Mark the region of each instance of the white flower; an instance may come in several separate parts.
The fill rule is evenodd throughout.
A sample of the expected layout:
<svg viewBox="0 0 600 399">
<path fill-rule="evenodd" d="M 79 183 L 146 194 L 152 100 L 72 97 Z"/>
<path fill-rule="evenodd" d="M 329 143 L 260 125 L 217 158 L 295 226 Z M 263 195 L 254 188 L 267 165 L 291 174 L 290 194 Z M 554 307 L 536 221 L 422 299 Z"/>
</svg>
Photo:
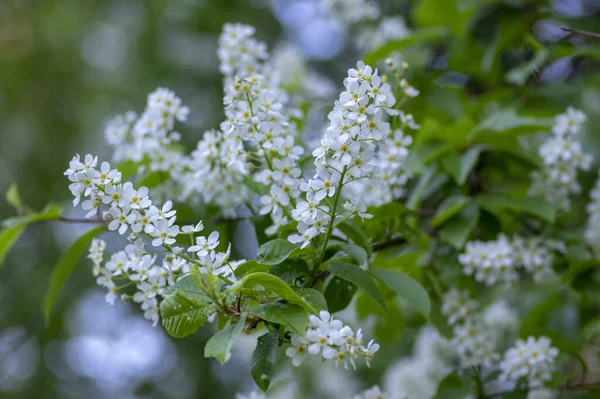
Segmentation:
<svg viewBox="0 0 600 399">
<path fill-rule="evenodd" d="M 176 242 L 175 238 L 179 233 L 179 227 L 175 225 L 170 221 L 166 219 L 158 219 L 154 224 L 154 228 L 151 233 L 152 237 L 154 237 L 154 240 L 152 240 L 152 245 L 155 247 L 163 245 L 171 245 Z"/>
<path fill-rule="evenodd" d="M 444 295 L 442 307 L 442 314 L 448 317 L 448 324 L 451 326 L 468 320 L 475 315 L 478 307 L 478 303 L 470 298 L 470 294 L 468 290 L 460 290 L 453 288 Z"/>
<path fill-rule="evenodd" d="M 538 388 L 551 379 L 555 358 L 559 353 L 557 349 L 551 346 L 551 341 L 546 337 L 535 338 L 531 336 L 524 340 L 518 339 L 513 347 L 506 351 L 500 365 L 501 373 L 499 379 L 506 380 L 531 388 Z"/>
<path fill-rule="evenodd" d="M 208 239 L 203 236 L 196 238 L 196 245 L 192 246 L 188 248 L 188 252 L 195 252 L 198 256 L 203 257 L 208 255 L 210 251 L 214 250 L 219 244 L 219 234 L 217 231 L 213 231 L 209 236 Z"/>
<path fill-rule="evenodd" d="M 296 244 L 301 244 L 301 248 L 304 248 L 309 245 L 312 239 L 319 233 L 317 229 L 313 227 L 311 227 L 301 221 L 298 225 L 298 230 L 300 234 L 293 234 L 287 238 L 289 241 Z"/>
</svg>

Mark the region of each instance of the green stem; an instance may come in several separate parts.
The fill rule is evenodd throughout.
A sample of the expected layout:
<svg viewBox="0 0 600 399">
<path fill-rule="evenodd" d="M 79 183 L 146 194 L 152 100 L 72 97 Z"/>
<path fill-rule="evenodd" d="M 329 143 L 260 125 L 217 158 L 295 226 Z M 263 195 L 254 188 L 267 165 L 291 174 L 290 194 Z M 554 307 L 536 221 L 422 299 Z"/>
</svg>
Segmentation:
<svg viewBox="0 0 600 399">
<path fill-rule="evenodd" d="M 322 263 L 324 258 L 328 242 L 332 234 L 335 222 L 336 210 L 341 193 L 342 188 L 344 183 L 344 177 L 347 170 L 347 166 L 344 166 L 343 170 L 342 170 L 334 198 L 331 214 L 330 220 L 327 229 L 322 249 L 316 265 L 318 269 Z"/>
</svg>

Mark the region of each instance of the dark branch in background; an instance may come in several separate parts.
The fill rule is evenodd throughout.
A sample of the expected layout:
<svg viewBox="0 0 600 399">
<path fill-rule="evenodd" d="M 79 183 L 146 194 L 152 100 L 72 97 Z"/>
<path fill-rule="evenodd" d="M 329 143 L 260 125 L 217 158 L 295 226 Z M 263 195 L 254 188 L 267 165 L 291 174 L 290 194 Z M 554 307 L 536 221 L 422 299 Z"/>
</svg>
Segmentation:
<svg viewBox="0 0 600 399">
<path fill-rule="evenodd" d="M 577 29 L 566 26 L 560 26 L 560 29 L 567 32 L 577 34 L 583 36 L 590 37 L 595 39 L 600 40 L 600 33 L 598 33 Z"/>
</svg>

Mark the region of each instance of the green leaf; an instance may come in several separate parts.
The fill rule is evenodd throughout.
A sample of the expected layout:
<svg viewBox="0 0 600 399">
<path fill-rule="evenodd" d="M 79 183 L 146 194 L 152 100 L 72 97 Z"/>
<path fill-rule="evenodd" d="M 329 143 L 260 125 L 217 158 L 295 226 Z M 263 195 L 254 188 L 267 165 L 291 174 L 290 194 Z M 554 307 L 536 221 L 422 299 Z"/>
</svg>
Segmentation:
<svg viewBox="0 0 600 399">
<path fill-rule="evenodd" d="M 257 341 L 257 345 L 253 353 L 251 361 L 251 374 L 258 387 L 263 391 L 267 391 L 273 377 L 275 369 L 275 362 L 276 354 L 279 342 L 278 336 L 276 332 L 267 333 L 259 337 Z"/>
<path fill-rule="evenodd" d="M 374 269 L 370 272 L 373 274 L 395 291 L 403 298 L 407 300 L 420 313 L 427 319 L 429 319 L 431 308 L 431 303 L 428 293 L 422 285 L 410 277 L 398 271 L 389 269 Z"/>
<path fill-rule="evenodd" d="M 26 212 L 28 208 L 24 203 L 20 196 L 17 185 L 14 183 L 12 183 L 9 188 L 6 194 L 6 199 L 9 204 L 14 207 L 17 213 L 21 214 Z"/>
<path fill-rule="evenodd" d="M 353 244 L 346 243 L 341 241 L 332 240 L 328 243 L 328 247 L 334 247 L 338 248 L 342 251 L 349 255 L 361 265 L 366 264 L 368 256 L 366 251 L 363 248 Z"/>
<path fill-rule="evenodd" d="M 234 275 L 238 278 L 240 278 L 245 275 L 256 272 L 269 272 L 271 265 L 261 264 L 254 260 L 250 260 L 238 266 L 234 271 Z"/>
<path fill-rule="evenodd" d="M 106 226 L 102 225 L 94 228 L 88 231 L 78 238 L 62 255 L 54 268 L 52 273 L 48 290 L 45 297 L 43 305 L 44 315 L 48 324 L 55 301 L 63 285 L 75 268 L 79 260 L 88 248 L 93 238 L 104 230 Z"/>
<path fill-rule="evenodd" d="M 304 335 L 308 320 L 308 313 L 301 307 L 296 305 L 276 302 L 270 302 L 272 303 L 267 303 L 251 310 L 249 313 L 269 322 L 283 325 L 289 328 L 290 330 L 299 335 Z"/>
<path fill-rule="evenodd" d="M 549 223 L 554 223 L 556 216 L 556 208 L 543 198 L 535 197 L 524 197 L 518 198 L 506 197 L 494 194 L 485 194 L 477 197 L 476 201 L 482 208 L 487 209 L 492 213 L 498 209 L 511 210 L 520 213 L 527 213 Z"/>
<path fill-rule="evenodd" d="M 412 191 L 408 198 L 406 203 L 409 209 L 417 209 L 420 203 L 424 198 L 424 194 L 430 184 L 436 173 L 437 169 L 437 164 L 434 164 L 427 168 L 424 172 L 419 179 L 416 186 Z"/>
<path fill-rule="evenodd" d="M 383 310 L 385 312 L 387 308 L 383 297 L 370 275 L 358 266 L 352 264 L 341 262 L 332 262 L 327 269 L 334 275 L 350 282 L 365 290 L 376 302 Z"/>
<path fill-rule="evenodd" d="M 343 310 L 349 305 L 358 289 L 356 285 L 338 277 L 335 276 L 329 280 L 325 288 L 324 295 L 328 306 L 328 310 L 333 313 Z"/>
<path fill-rule="evenodd" d="M 270 267 L 269 273 L 274 275 L 287 282 L 292 282 L 301 277 L 309 275 L 309 268 L 307 262 L 302 259 L 289 259 L 285 261 L 276 265 Z"/>
<path fill-rule="evenodd" d="M 490 115 L 476 126 L 471 134 L 476 134 L 482 132 L 487 132 L 491 131 L 497 133 L 501 132 L 505 133 L 511 131 L 523 134 L 533 133 L 551 128 L 553 124 L 553 119 L 517 115 L 514 109 L 505 109 L 496 112 Z"/>
<path fill-rule="evenodd" d="M 448 34 L 447 30 L 444 27 L 438 26 L 437 27 L 425 28 L 416 30 L 407 36 L 397 40 L 389 41 L 363 57 L 365 64 L 373 66 L 377 63 L 376 62 L 385 58 L 392 52 L 401 50 L 407 47 L 426 43 L 446 38 Z"/>
<path fill-rule="evenodd" d="M 162 171 L 153 171 L 140 180 L 138 184 L 140 187 L 144 186 L 150 189 L 155 187 L 161 184 L 169 179 L 170 175 L 168 172 Z"/>
<path fill-rule="evenodd" d="M 431 219 L 430 223 L 434 228 L 439 226 L 454 216 L 468 204 L 470 203 L 471 199 L 462 195 L 457 195 L 449 197 L 441 203 L 436 212 Z"/>
<path fill-rule="evenodd" d="M 316 310 L 305 300 L 301 297 L 284 282 L 279 278 L 268 273 L 260 272 L 247 275 L 236 283 L 231 288 L 232 291 L 239 294 L 244 288 L 252 288 L 258 285 L 262 286 L 264 289 L 277 295 L 291 303 L 301 306 L 308 311 L 312 313 L 316 313 Z"/>
<path fill-rule="evenodd" d="M 451 373 L 442 380 L 434 397 L 434 399 L 457 399 L 474 398 L 476 395 L 476 385 L 471 376 L 460 376 L 455 373 Z"/>
<path fill-rule="evenodd" d="M 345 221 L 334 226 L 339 230 L 355 244 L 361 247 L 366 250 L 370 256 L 372 250 L 369 243 L 369 239 L 362 228 L 359 223 L 351 219 Z"/>
<path fill-rule="evenodd" d="M 506 75 L 506 82 L 520 86 L 525 85 L 531 76 L 538 72 L 550 59 L 551 53 L 546 49 L 541 49 L 536 52 L 532 59 L 525 63 L 515 67 L 508 71 Z"/>
<path fill-rule="evenodd" d="M 174 293 L 178 290 L 182 291 L 183 293 L 190 294 L 199 294 L 204 295 L 203 291 L 200 290 L 194 279 L 193 275 L 187 275 L 181 279 L 171 286 L 167 287 L 164 292 L 164 297 Z"/>
<path fill-rule="evenodd" d="M 441 161 L 444 168 L 455 181 L 459 185 L 464 185 L 469 174 L 475 166 L 479 158 L 480 153 L 486 149 L 487 147 L 483 145 L 478 145 L 472 147 L 463 154 L 445 158 Z"/>
<path fill-rule="evenodd" d="M 477 225 L 479 218 L 479 209 L 474 203 L 462 209 L 460 213 L 454 217 L 453 217 L 440 228 L 439 233 L 440 239 L 456 248 L 456 249 L 461 250 L 465 244 L 471 232 Z"/>
<path fill-rule="evenodd" d="M 212 337 L 209 340 L 206 344 L 204 350 L 204 357 L 215 357 L 221 364 L 225 364 L 230 358 L 233 347 L 241 335 L 248 314 L 245 312 L 241 314 L 239 319 L 236 324 L 228 326 L 219 331 Z"/>
<path fill-rule="evenodd" d="M 186 285 L 193 285 L 194 291 L 179 289 L 164 298 L 160 305 L 162 324 L 166 331 L 172 336 L 176 338 L 183 338 L 196 332 L 206 321 L 210 314 L 214 313 L 214 307 L 212 307 L 207 297 L 200 292 L 192 279 L 186 281 Z"/>
<path fill-rule="evenodd" d="M 296 287 L 291 287 L 301 298 L 305 300 L 314 308 L 318 311 L 323 310 L 328 310 L 327 302 L 324 296 L 321 292 L 317 290 L 312 288 Z"/>
<path fill-rule="evenodd" d="M 571 262 L 568 269 L 566 273 L 562 276 L 560 281 L 564 284 L 569 283 L 573 280 L 580 274 L 591 269 L 600 268 L 600 261 L 591 259 L 589 260 L 584 260 Z"/>
<path fill-rule="evenodd" d="M 0 234 L 0 270 L 4 264 L 4 260 L 8 252 L 14 244 L 18 239 L 24 230 L 26 226 L 25 224 L 20 224 L 15 226 L 4 229 Z"/>
<path fill-rule="evenodd" d="M 289 257 L 291 253 L 299 248 L 287 240 L 281 239 L 277 239 L 268 242 L 264 244 L 258 249 L 257 254 L 257 261 L 262 264 L 274 265 L 282 262 Z"/>
</svg>

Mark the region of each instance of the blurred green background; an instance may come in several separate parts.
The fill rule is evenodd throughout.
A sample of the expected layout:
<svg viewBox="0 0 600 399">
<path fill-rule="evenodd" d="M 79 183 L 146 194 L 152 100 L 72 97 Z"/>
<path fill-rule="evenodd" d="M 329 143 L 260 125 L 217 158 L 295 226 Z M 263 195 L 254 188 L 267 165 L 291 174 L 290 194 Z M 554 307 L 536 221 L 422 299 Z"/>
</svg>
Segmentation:
<svg viewBox="0 0 600 399">
<path fill-rule="evenodd" d="M 216 53 L 218 36 L 225 22 L 239 22 L 257 26 L 257 37 L 272 47 L 284 39 L 298 43 L 312 60 L 310 65 L 339 86 L 347 68 L 354 64 L 359 52 L 345 41 L 338 27 L 323 22 L 310 31 L 298 27 L 313 18 L 315 1 L 219 0 L 60 0 L 0 1 L 0 193 L 4 193 L 11 182 L 17 182 L 24 201 L 36 210 L 51 202 L 68 204 L 71 198 L 63 172 L 74 153 L 92 153 L 109 160 L 111 154 L 102 133 L 106 119 L 129 110 L 142 111 L 147 93 L 161 86 L 174 90 L 192 110 L 189 121 L 180 128 L 185 146 L 192 149 L 204 130 L 217 127 L 223 118 L 221 77 Z M 45 327 L 41 307 L 51 270 L 60 253 L 86 226 L 31 225 L 9 255 L 0 274 L 0 398 L 226 398 L 252 387 L 246 356 L 235 357 L 224 369 L 201 356 L 208 332 L 204 330 L 184 340 L 169 339 L 160 328 L 153 328 L 129 305 L 107 306 L 84 260 L 71 277 L 60 296 L 52 323 Z M 494 95 L 504 104 L 525 98 L 529 104 L 538 104 L 541 114 L 558 113 L 571 104 L 586 109 L 592 125 L 598 125 L 600 106 L 598 63 L 584 57 L 568 57 L 567 64 L 534 76 L 550 85 L 534 89 L 502 90 L 503 76 L 512 68 L 532 58 L 532 50 L 518 50 L 523 43 L 523 32 L 530 32 L 542 18 L 555 18 L 583 29 L 599 28 L 598 5 L 593 1 L 575 1 L 381 0 L 383 15 L 405 14 L 407 25 L 446 26 L 454 36 L 446 44 L 407 53 L 421 69 L 410 81 L 425 93 L 413 106 L 445 123 L 457 120 L 462 112 L 483 109 Z M 327 383 L 354 392 L 361 388 L 349 377 L 332 370 Z M 554 28 L 541 26 L 536 33 L 551 41 L 565 38 Z M 15 214 L 2 198 L 0 202 L 0 220 Z M 371 384 L 381 381 L 377 370 L 364 376 Z M 472 99 L 481 94 L 489 94 L 483 106 Z M 464 8 L 476 11 L 462 19 Z M 495 35 L 501 29 L 517 34 Z M 402 346 L 386 358 L 401 354 Z M 487 56 L 486 68 L 480 62 Z"/>
</svg>

